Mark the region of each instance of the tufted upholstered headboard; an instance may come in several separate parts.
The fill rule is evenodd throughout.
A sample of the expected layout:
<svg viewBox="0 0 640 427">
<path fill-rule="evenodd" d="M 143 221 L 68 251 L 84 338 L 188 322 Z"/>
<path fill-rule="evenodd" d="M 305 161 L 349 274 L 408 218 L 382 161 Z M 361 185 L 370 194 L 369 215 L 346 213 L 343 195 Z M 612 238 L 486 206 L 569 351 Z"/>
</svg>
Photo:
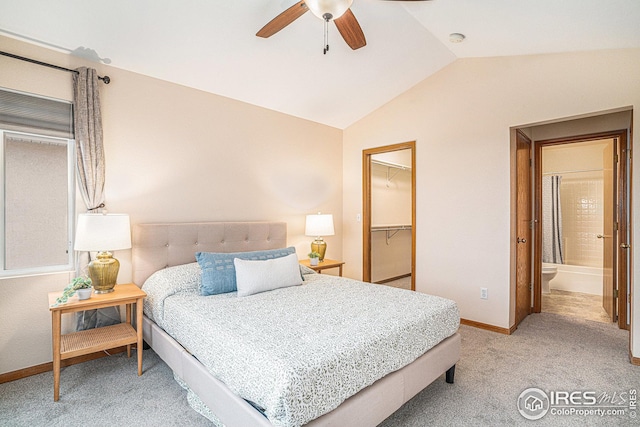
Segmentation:
<svg viewBox="0 0 640 427">
<path fill-rule="evenodd" d="M 200 251 L 205 252 L 240 252 L 282 248 L 286 247 L 286 240 L 287 228 L 285 222 L 198 222 L 196 223 L 172 223 L 140 224 L 134 225 L 132 240 L 132 256 L 133 278 L 134 283 L 141 286 L 152 273 L 166 267 L 195 262 L 195 253 Z"/>
</svg>

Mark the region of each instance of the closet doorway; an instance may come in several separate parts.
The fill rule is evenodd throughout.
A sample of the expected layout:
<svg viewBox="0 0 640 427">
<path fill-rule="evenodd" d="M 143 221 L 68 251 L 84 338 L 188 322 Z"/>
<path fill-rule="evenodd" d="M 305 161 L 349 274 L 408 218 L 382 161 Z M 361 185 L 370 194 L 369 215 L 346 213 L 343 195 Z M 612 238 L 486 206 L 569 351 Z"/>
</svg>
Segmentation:
<svg viewBox="0 0 640 427">
<path fill-rule="evenodd" d="M 415 290 L 415 142 L 415 141 L 363 150 L 363 281 Z"/>
</svg>

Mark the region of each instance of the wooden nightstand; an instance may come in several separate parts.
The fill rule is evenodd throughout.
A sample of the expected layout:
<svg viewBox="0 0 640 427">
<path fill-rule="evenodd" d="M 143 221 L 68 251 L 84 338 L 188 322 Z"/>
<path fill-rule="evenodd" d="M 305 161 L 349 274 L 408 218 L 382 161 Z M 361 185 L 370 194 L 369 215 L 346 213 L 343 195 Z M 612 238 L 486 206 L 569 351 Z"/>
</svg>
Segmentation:
<svg viewBox="0 0 640 427">
<path fill-rule="evenodd" d="M 137 344 L 138 376 L 142 375 L 142 353 L 143 349 L 142 326 L 143 301 L 147 294 L 134 284 L 116 285 L 113 292 L 104 294 L 92 294 L 91 298 L 84 300 L 73 300 L 53 308 L 56 299 L 63 292 L 53 292 L 48 294 L 50 311 L 52 315 L 52 320 L 54 391 L 54 401 L 59 401 L 60 369 L 61 360 L 97 352 L 121 346 L 126 345 L 128 357 L 131 357 L 131 344 Z M 63 335 L 61 333 L 61 318 L 62 314 L 114 306 L 126 305 L 126 322 L 110 326 L 80 331 Z M 136 319 L 137 331 L 132 325 L 132 304 L 136 304 Z"/>
<path fill-rule="evenodd" d="M 339 268 L 339 276 L 342 276 L 343 264 L 344 266 L 345 262 L 336 260 L 328 259 L 326 258 L 316 266 L 310 266 L 310 259 L 300 260 L 299 263 L 319 273 L 326 269 L 335 268 Z"/>
</svg>

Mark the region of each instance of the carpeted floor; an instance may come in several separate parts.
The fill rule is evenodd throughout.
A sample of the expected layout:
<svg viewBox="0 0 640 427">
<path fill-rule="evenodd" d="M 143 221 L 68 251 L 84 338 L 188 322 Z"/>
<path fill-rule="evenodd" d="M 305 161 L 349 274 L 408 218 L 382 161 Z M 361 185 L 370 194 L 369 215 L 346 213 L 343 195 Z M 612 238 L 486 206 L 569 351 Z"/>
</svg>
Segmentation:
<svg viewBox="0 0 640 427">
<path fill-rule="evenodd" d="M 462 355 L 456 369 L 455 385 L 447 384 L 443 378 L 437 380 L 382 423 L 381 427 L 464 426 L 512 426 L 516 425 L 565 426 L 640 426 L 637 419 L 630 418 L 628 407 L 629 389 L 640 389 L 640 366 L 632 366 L 628 360 L 628 332 L 620 330 L 613 325 L 547 313 L 530 315 L 511 337 L 462 325 Z M 212 426 L 209 422 L 190 408 L 186 401 L 186 393 L 173 379 L 172 373 L 152 350 L 144 353 L 144 375 L 136 376 L 135 358 L 118 355 L 64 368 L 61 377 L 61 397 L 59 402 L 53 403 L 53 378 L 51 372 L 0 385 L 0 426 L 63 426 L 67 427 L 93 425 L 182 426 Z M 518 395 L 531 386 L 547 391 L 589 391 L 600 397 L 606 392 L 617 408 L 627 409 L 624 415 L 610 416 L 546 415 L 538 421 L 529 421 L 521 416 L 517 407 Z M 627 405 L 617 405 L 624 398 Z"/>
<path fill-rule="evenodd" d="M 628 398 L 630 389 L 640 389 L 640 366 L 630 365 L 628 358 L 628 332 L 617 328 L 614 324 L 608 324 L 548 313 L 529 315 L 511 336 L 462 326 L 462 355 L 456 369 L 455 385 L 450 386 L 443 381 L 436 381 L 383 423 L 383 427 L 402 426 L 414 427 L 432 425 L 499 426 L 533 425 L 540 426 L 639 426 L 640 422 L 628 415 L 611 417 L 547 415 L 540 420 L 530 421 L 521 416 L 517 407 L 518 396 L 526 389 L 536 387 L 544 391 L 593 391 L 598 397 L 607 392 L 611 397 L 616 393 L 616 403 L 623 397 Z"/>
</svg>

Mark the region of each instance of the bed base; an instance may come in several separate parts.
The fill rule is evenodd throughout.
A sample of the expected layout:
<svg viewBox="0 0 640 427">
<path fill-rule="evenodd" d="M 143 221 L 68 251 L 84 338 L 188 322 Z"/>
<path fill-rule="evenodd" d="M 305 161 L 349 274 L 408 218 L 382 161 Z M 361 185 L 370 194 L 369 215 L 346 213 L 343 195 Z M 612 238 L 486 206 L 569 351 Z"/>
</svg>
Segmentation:
<svg viewBox="0 0 640 427">
<path fill-rule="evenodd" d="M 380 423 L 445 372 L 446 383 L 453 383 L 455 368 L 460 352 L 460 335 L 457 333 L 443 341 L 409 365 L 384 377 L 345 401 L 336 409 L 308 423 L 307 426 L 312 427 L 343 425 L 369 427 Z M 150 319 L 144 316 L 143 325 L 144 340 L 193 391 L 209 408 L 226 427 L 240 426 L 273 427 L 269 420 L 243 399 L 236 395 L 223 383 L 212 376 L 200 362 Z"/>
</svg>

